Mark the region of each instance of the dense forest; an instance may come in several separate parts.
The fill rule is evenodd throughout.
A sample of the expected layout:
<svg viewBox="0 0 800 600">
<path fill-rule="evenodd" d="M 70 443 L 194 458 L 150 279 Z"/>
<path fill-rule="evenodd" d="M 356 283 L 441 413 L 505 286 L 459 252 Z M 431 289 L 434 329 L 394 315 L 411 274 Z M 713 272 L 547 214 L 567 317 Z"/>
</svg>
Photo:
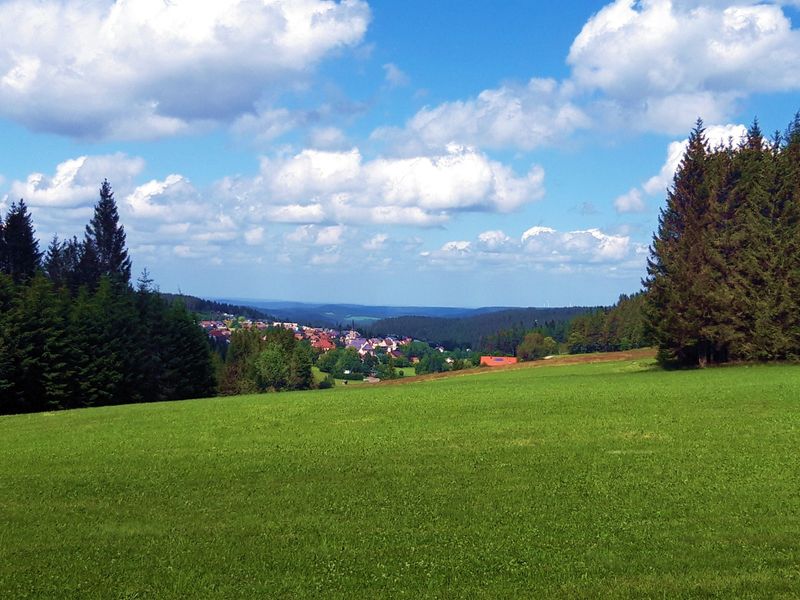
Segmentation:
<svg viewBox="0 0 800 600">
<path fill-rule="evenodd" d="M 211 396 L 215 390 L 214 370 L 206 337 L 182 302 L 167 302 L 155 290 L 145 270 L 135 289 L 131 284 L 131 263 L 125 245 L 126 238 L 109 182 L 105 181 L 100 189 L 100 198 L 82 239 L 52 240 L 45 254 L 41 253 L 27 205 L 22 200 L 13 204 L 4 219 L 0 219 L 0 414 Z"/>
<path fill-rule="evenodd" d="M 385 319 L 375 322 L 368 330 L 369 335 L 384 335 L 399 334 L 442 346 L 447 349 L 462 348 L 470 348 L 482 351 L 513 354 L 517 345 L 528 330 L 546 326 L 554 331 L 561 327 L 566 331 L 566 324 L 574 317 L 592 310 L 586 307 L 567 307 L 565 308 L 530 308 L 510 309 L 460 318 L 420 317 L 410 316 Z"/>
<path fill-rule="evenodd" d="M 783 134 L 777 133 L 768 141 L 755 121 L 742 140 L 710 149 L 700 120 L 694 129 L 660 215 L 658 230 L 652 242 L 645 285 L 647 290 L 645 312 L 648 332 L 658 345 L 661 363 L 689 366 L 738 360 L 782 360 L 800 357 L 800 174 L 800 114 Z"/>
<path fill-rule="evenodd" d="M 622 295 L 614 306 L 593 311 L 575 318 L 570 324 L 566 342 L 569 353 L 611 352 L 650 346 L 652 342 L 646 332 L 644 317 L 645 296 L 641 292 L 630 296 Z"/>
</svg>

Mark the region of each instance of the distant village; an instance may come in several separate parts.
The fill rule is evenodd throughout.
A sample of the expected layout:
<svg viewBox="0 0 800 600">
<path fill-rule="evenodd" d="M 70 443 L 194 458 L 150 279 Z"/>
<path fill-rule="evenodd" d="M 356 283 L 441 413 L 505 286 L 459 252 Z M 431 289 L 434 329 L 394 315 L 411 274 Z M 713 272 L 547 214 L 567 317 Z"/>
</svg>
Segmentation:
<svg viewBox="0 0 800 600">
<path fill-rule="evenodd" d="M 224 320 L 212 320 L 200 321 L 200 325 L 212 339 L 229 343 L 232 333 L 238 329 L 257 329 L 280 328 L 292 331 L 298 341 L 308 340 L 311 347 L 321 352 L 326 352 L 335 348 L 354 348 L 362 358 L 367 355 L 386 354 L 398 359 L 403 356 L 399 349 L 403 345 L 410 344 L 413 340 L 407 337 L 365 338 L 359 331 L 352 329 L 342 331 L 334 329 L 312 327 L 290 322 L 273 322 L 255 321 L 226 314 Z M 436 347 L 440 352 L 444 352 L 444 348 Z"/>
</svg>

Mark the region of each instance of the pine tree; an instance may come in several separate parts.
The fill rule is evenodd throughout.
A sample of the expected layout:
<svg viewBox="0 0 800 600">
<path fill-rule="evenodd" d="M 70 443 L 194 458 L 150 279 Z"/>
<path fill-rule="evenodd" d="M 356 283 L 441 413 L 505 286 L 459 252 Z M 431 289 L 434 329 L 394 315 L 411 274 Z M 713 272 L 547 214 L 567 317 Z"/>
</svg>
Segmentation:
<svg viewBox="0 0 800 600">
<path fill-rule="evenodd" d="M 712 343 L 701 336 L 701 330 L 710 317 L 706 295 L 709 283 L 705 232 L 710 218 L 709 203 L 709 189 L 706 175 L 708 152 L 702 121 L 698 121 L 689 138 L 688 146 L 673 180 L 673 184 L 668 193 L 667 204 L 660 214 L 658 231 L 651 246 L 647 269 L 649 275 L 643 282 L 647 289 L 646 315 L 649 333 L 659 346 L 662 363 L 674 361 L 683 365 L 692 365 L 708 358 L 712 351 Z"/>
<path fill-rule="evenodd" d="M 6 217 L 3 228 L 3 234 L 5 258 L 3 268 L 17 282 L 29 280 L 40 266 L 42 256 L 36 239 L 31 217 L 23 200 L 18 203 L 13 203 Z"/>
<path fill-rule="evenodd" d="M 86 227 L 84 246 L 86 246 L 85 252 L 94 252 L 96 257 L 99 276 L 106 275 L 119 280 L 126 285 L 130 283 L 131 273 L 131 263 L 126 248 L 126 235 L 123 228 L 119 223 L 119 215 L 111 186 L 108 180 L 104 180 L 100 189 L 100 199 L 95 207 L 94 217 Z"/>
<path fill-rule="evenodd" d="M 216 384 L 210 350 L 204 331 L 198 327 L 195 318 L 187 311 L 184 303 L 176 300 L 167 312 L 164 342 L 164 375 L 162 387 L 170 400 L 207 397 L 215 394 Z"/>
<path fill-rule="evenodd" d="M 731 358 L 749 360 L 776 358 L 772 343 L 775 337 L 769 291 L 773 266 L 772 256 L 775 244 L 773 236 L 771 186 L 773 162 L 758 124 L 754 122 L 736 153 L 733 160 L 737 175 L 735 184 L 729 193 L 728 216 L 724 235 L 727 259 L 729 267 L 725 283 L 731 291 L 731 302 L 729 308 L 736 333 L 736 343 L 731 349 Z"/>
<path fill-rule="evenodd" d="M 43 263 L 43 268 L 45 273 L 56 287 L 60 287 L 66 284 L 66 272 L 64 260 L 64 245 L 59 240 L 57 235 L 54 235 L 46 251 Z"/>
<path fill-rule="evenodd" d="M 776 221 L 776 244 L 775 254 L 780 261 L 780 271 L 774 282 L 776 288 L 776 325 L 784 335 L 786 346 L 786 358 L 797 359 L 800 355 L 800 296 L 797 292 L 800 288 L 800 113 L 797 113 L 784 134 L 783 139 L 785 144 L 778 156 L 779 187 L 777 191 L 779 211 Z"/>
<path fill-rule="evenodd" d="M 73 375 L 71 371 L 69 349 L 65 341 L 65 306 L 60 296 L 55 293 L 50 282 L 40 272 L 23 288 L 6 320 L 7 333 L 4 337 L 4 342 L 9 352 L 11 367 L 11 380 L 8 395 L 11 412 L 25 412 L 68 407 L 70 398 L 69 389 Z"/>
<path fill-rule="evenodd" d="M 13 412 L 12 405 L 13 379 L 14 374 L 10 343 L 10 330 L 7 320 L 15 299 L 15 287 L 10 277 L 0 271 L 0 414 L 5 414 Z"/>
</svg>

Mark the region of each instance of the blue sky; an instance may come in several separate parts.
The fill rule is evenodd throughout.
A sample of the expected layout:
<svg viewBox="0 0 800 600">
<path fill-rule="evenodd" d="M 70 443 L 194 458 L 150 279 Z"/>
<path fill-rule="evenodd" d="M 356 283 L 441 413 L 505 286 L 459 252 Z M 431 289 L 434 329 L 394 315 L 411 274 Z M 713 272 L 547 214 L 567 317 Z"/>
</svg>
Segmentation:
<svg viewBox="0 0 800 600">
<path fill-rule="evenodd" d="M 0 3 L 0 211 L 22 196 L 30 206 L 40 238 L 81 235 L 104 176 L 113 184 L 136 270 L 147 267 L 163 290 L 214 296 L 380 304 L 541 306 L 611 303 L 620 294 L 639 290 L 651 235 L 686 137 L 698 115 L 705 120 L 711 140 L 737 139 L 755 115 L 766 130 L 782 129 L 800 106 L 800 34 L 796 28 L 798 2 L 659 0 L 555 3 L 531 2 L 312 0 L 230 0 L 199 4 L 184 0 L 53 1 Z"/>
</svg>

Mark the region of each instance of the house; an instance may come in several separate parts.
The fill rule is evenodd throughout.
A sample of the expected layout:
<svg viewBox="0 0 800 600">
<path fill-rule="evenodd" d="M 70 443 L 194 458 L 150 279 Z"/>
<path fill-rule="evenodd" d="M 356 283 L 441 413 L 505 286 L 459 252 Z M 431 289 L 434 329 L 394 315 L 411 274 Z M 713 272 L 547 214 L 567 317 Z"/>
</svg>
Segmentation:
<svg viewBox="0 0 800 600">
<path fill-rule="evenodd" d="M 335 344 L 326 336 L 321 336 L 311 343 L 312 347 L 321 351 L 326 352 L 335 348 Z"/>
<path fill-rule="evenodd" d="M 515 357 L 501 357 L 485 356 L 481 356 L 480 363 L 481 366 L 488 366 L 492 367 L 513 365 L 518 363 L 518 359 Z"/>
</svg>

